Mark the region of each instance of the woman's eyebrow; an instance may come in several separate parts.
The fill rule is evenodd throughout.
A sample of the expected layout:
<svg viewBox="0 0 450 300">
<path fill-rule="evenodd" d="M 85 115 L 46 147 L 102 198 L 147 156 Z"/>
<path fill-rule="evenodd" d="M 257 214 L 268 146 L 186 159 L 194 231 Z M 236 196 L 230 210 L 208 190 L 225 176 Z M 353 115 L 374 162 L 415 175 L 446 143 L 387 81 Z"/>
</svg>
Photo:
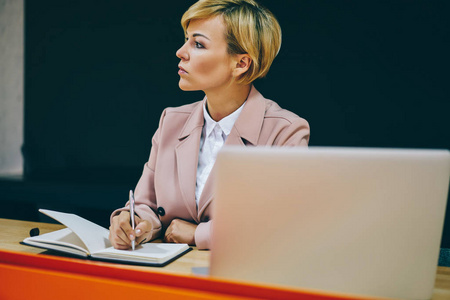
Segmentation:
<svg viewBox="0 0 450 300">
<path fill-rule="evenodd" d="M 206 38 L 208 40 L 210 40 L 208 37 L 202 34 L 198 33 L 194 33 L 193 36 L 193 37 L 197 37 L 200 36 Z"/>
</svg>

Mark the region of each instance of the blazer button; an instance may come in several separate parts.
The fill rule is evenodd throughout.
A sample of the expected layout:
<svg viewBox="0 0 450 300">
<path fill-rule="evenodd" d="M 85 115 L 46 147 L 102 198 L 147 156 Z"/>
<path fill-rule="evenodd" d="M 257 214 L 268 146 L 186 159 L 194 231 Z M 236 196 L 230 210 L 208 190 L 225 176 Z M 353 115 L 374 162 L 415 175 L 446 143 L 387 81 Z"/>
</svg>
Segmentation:
<svg viewBox="0 0 450 300">
<path fill-rule="evenodd" d="M 157 212 L 160 216 L 164 216 L 165 215 L 165 211 L 163 207 L 159 207 L 157 208 Z"/>
</svg>

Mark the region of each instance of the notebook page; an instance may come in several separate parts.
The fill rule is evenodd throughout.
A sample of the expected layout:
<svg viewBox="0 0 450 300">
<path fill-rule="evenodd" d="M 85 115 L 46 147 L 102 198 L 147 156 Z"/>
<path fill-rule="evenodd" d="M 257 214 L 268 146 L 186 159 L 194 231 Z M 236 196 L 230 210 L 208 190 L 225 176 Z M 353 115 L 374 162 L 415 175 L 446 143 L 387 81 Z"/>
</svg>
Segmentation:
<svg viewBox="0 0 450 300">
<path fill-rule="evenodd" d="M 58 221 L 72 230 L 83 242 L 86 246 L 90 254 L 101 250 L 112 246 L 109 241 L 109 231 L 106 229 L 90 221 L 76 215 L 48 210 L 40 209 L 39 211 Z"/>
</svg>

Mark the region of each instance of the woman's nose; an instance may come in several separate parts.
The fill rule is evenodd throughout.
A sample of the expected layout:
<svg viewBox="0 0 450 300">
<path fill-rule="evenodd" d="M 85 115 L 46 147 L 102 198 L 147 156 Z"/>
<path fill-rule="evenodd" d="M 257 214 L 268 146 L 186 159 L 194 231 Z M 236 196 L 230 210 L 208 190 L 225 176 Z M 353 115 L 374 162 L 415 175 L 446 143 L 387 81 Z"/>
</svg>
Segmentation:
<svg viewBox="0 0 450 300">
<path fill-rule="evenodd" d="M 185 42 L 182 47 L 177 50 L 176 55 L 176 56 L 182 60 L 188 60 L 189 58 L 189 56 L 185 48 L 186 44 Z"/>
</svg>

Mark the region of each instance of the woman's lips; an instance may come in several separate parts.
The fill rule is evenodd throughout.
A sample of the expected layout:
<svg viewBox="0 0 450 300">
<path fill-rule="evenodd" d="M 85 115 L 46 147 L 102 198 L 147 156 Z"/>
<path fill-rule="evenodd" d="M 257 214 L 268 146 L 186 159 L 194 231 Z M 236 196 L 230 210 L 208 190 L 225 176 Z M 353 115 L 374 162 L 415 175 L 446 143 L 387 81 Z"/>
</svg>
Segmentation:
<svg viewBox="0 0 450 300">
<path fill-rule="evenodd" d="M 185 69 L 180 66 L 178 66 L 179 68 L 178 74 L 180 75 L 184 74 L 188 74 L 188 73 Z"/>
</svg>

